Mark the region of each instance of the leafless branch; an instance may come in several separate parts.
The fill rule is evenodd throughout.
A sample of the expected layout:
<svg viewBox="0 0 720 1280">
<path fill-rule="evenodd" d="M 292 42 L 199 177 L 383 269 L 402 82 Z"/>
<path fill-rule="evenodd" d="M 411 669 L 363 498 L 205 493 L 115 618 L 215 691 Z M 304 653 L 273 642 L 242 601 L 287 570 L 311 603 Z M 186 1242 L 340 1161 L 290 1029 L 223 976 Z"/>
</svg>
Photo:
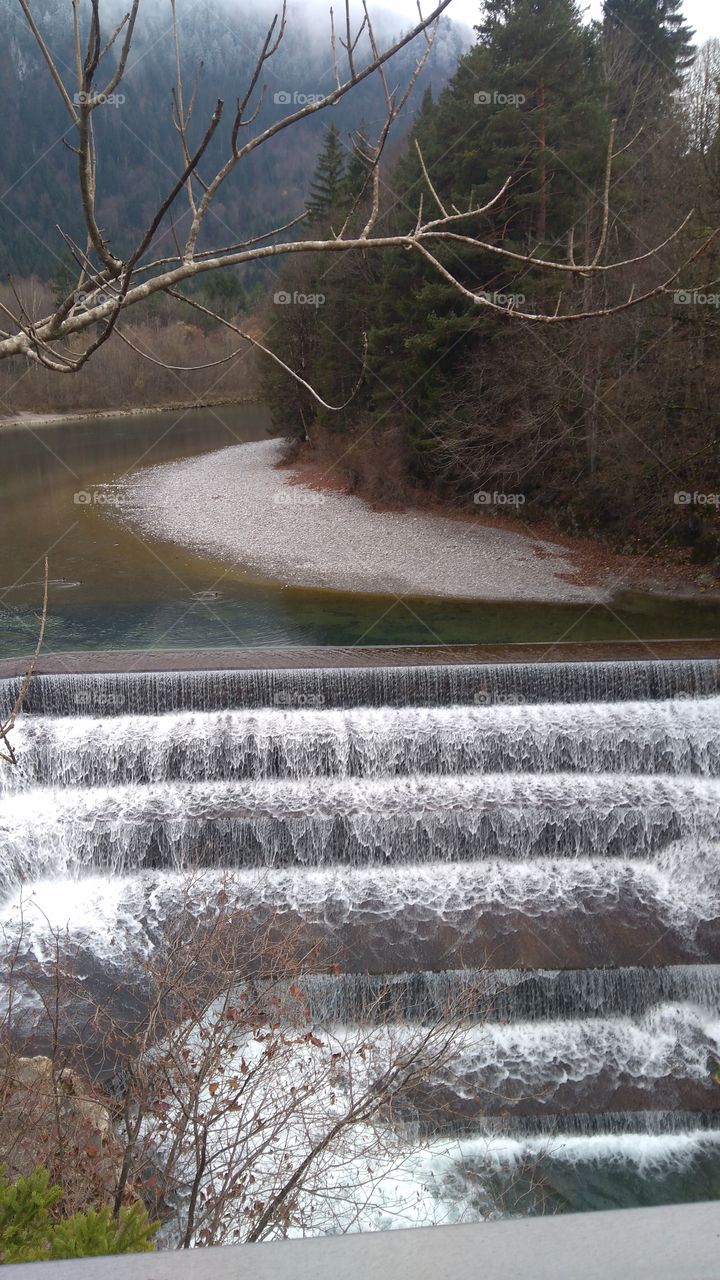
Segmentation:
<svg viewBox="0 0 720 1280">
<path fill-rule="evenodd" d="M 0 750 L 0 759 L 13 765 L 17 765 L 17 758 L 8 736 L 14 726 L 17 716 L 21 710 L 31 683 L 43 644 L 47 618 L 49 570 L 47 556 L 44 562 L 44 579 L 43 602 L 37 641 L 36 646 L 12 709 L 4 719 L 0 719 L 0 739 L 5 747 L 5 751 Z"/>
<path fill-rule="evenodd" d="M 136 304 L 160 292 L 173 296 L 183 282 L 201 277 L 205 272 L 301 254 L 380 252 L 401 248 L 418 254 L 453 290 L 476 306 L 537 324 L 559 324 L 617 314 L 666 293 L 682 271 L 713 243 L 715 234 L 705 239 L 702 248 L 670 271 L 665 267 L 654 286 L 632 280 L 621 298 L 604 298 L 602 307 L 563 307 L 563 289 L 550 309 L 505 309 L 484 291 L 469 289 L 437 254 L 442 244 L 479 250 L 504 264 L 559 278 L 624 280 L 635 267 L 656 262 L 686 232 L 691 214 L 661 243 L 637 256 L 606 262 L 613 166 L 625 147 L 615 151 L 615 129 L 611 130 L 603 184 L 601 222 L 596 247 L 578 262 L 573 237 L 558 258 L 506 248 L 502 237 L 462 231 L 458 224 L 481 220 L 502 208 L 513 174 L 489 202 L 462 211 L 441 201 L 422 153 L 418 150 L 423 184 L 440 216 L 424 217 L 422 193 L 414 226 L 391 234 L 378 233 L 381 186 L 380 169 L 386 142 L 430 53 L 440 17 L 450 1 L 443 0 L 399 39 L 384 49 L 378 42 L 366 2 L 355 25 L 345 0 L 345 34 L 339 37 L 331 12 L 331 41 L 336 73 L 335 86 L 329 93 L 298 108 L 240 142 L 240 133 L 250 128 L 262 101 L 261 76 L 283 39 L 287 20 L 285 7 L 272 19 L 231 123 L 227 155 L 212 178 L 201 178 L 197 169 L 221 123 L 223 104 L 219 99 L 198 147 L 190 147 L 189 128 L 195 107 L 197 85 L 186 106 L 174 0 L 172 4 L 176 81 L 173 97 L 173 122 L 181 140 L 182 168 L 129 256 L 119 257 L 106 240 L 96 221 L 96 160 L 91 116 L 122 81 L 138 15 L 138 0 L 103 44 L 99 0 L 93 0 L 85 48 L 81 47 L 79 0 L 73 0 L 76 87 L 68 89 L 42 33 L 29 0 L 18 1 L 77 133 L 79 187 L 88 238 L 87 251 L 74 253 L 98 300 L 79 304 L 79 285 L 49 314 L 32 320 L 25 314 L 9 316 L 15 330 L 0 336 L 0 358 L 22 356 L 58 373 L 76 373 L 114 333 L 120 316 Z M 200 247 L 199 238 L 216 195 L 245 158 L 282 132 L 333 106 L 371 75 L 378 76 L 385 102 L 385 116 L 374 141 L 364 138 L 361 144 L 368 169 L 370 200 L 362 231 L 353 231 L 354 216 L 361 201 L 357 197 L 339 232 L 319 239 L 278 239 L 303 220 L 303 213 L 245 242 L 212 248 Z M 169 217 L 175 235 L 174 206 L 185 190 L 192 220 L 183 248 L 170 256 L 150 258 L 149 252 L 164 220 Z M 405 86 L 390 88 L 387 71 L 393 57 L 420 36 L 425 45 Z M 94 87 L 104 56 L 123 37 L 117 65 L 100 93 Z M 95 330 L 93 338 L 80 353 L 62 345 L 70 338 Z M 243 341 L 270 355 L 263 343 L 234 328 Z M 288 370 L 326 408 L 333 408 L 295 372 Z M 344 79 L 338 66 L 337 42 L 348 60 Z M 362 60 L 362 40 L 370 47 Z"/>
</svg>

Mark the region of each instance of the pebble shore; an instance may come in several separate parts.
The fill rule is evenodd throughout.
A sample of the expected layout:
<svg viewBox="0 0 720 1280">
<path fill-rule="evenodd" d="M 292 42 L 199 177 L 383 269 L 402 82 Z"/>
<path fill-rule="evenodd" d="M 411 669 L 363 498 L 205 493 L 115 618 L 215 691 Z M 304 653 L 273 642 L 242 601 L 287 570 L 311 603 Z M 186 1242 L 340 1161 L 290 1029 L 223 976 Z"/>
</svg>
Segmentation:
<svg viewBox="0 0 720 1280">
<path fill-rule="evenodd" d="M 135 528 L 155 538 L 180 545 L 290 585 L 355 591 L 482 599 L 588 603 L 608 597 L 606 593 L 564 579 L 576 571 L 566 547 L 499 527 L 447 518 L 419 511 L 376 511 L 358 497 L 315 490 L 298 483 L 293 469 L 279 468 L 284 444 L 274 440 L 238 445 L 187 460 L 141 470 L 123 482 L 122 516 Z"/>
</svg>

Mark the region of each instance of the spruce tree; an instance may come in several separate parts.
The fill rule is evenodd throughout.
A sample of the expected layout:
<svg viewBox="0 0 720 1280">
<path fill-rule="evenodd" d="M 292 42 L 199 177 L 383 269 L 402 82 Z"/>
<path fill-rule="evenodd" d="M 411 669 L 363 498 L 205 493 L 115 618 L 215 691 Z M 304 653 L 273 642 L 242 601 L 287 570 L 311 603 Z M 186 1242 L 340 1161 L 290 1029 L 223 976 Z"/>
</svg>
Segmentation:
<svg viewBox="0 0 720 1280">
<path fill-rule="evenodd" d="M 476 132 L 478 156 L 492 156 L 485 182 L 479 165 L 480 190 L 489 196 L 511 172 L 520 176 L 513 195 L 517 213 L 524 210 L 516 228 L 538 244 L 565 234 L 578 206 L 582 184 L 592 183 L 602 161 L 607 135 L 598 52 L 593 34 L 584 24 L 576 0 L 487 0 L 478 32 L 477 62 L 467 69 L 477 77 L 476 106 L 480 124 Z"/>
<path fill-rule="evenodd" d="M 59 1216 L 58 1207 L 63 1198 L 63 1188 L 51 1183 L 48 1171 L 40 1166 L 30 1174 L 11 1181 L 0 1167 L 0 1263 L 16 1263 L 152 1251 L 155 1247 L 153 1238 L 158 1224 L 150 1222 L 143 1206 L 139 1202 L 121 1209 L 118 1220 L 114 1219 L 109 1207 L 78 1212 L 68 1217 Z"/>
<path fill-rule="evenodd" d="M 694 33 L 683 17 L 681 0 L 604 0 L 604 26 L 606 38 L 617 36 L 626 39 L 632 58 L 637 64 L 650 66 L 660 81 L 671 90 L 679 86 L 683 74 L 693 62 L 695 51 L 693 45 Z"/>
<path fill-rule="evenodd" d="M 365 120 L 361 119 L 360 123 L 353 136 L 346 166 L 342 181 L 341 201 L 350 208 L 363 192 L 367 197 L 370 189 L 369 178 L 371 166 L 365 154 L 367 148 L 364 140 L 367 135 Z"/>
<path fill-rule="evenodd" d="M 515 179 L 501 210 L 503 234 L 520 243 L 553 242 L 564 235 L 604 165 L 609 123 L 603 99 L 603 82 L 596 31 L 585 26 L 575 0 L 488 0 L 478 32 L 478 44 L 460 60 L 457 72 L 433 108 L 420 114 L 415 132 L 438 192 L 460 208 L 492 198 L 511 174 Z M 399 174 L 414 202 L 423 185 L 419 164 L 411 151 Z"/>
<path fill-rule="evenodd" d="M 311 185 L 307 205 L 309 216 L 306 223 L 315 225 L 327 222 L 335 209 L 341 206 L 344 200 L 344 183 L 346 160 L 346 155 L 338 127 L 334 123 L 327 128 L 324 144 L 320 152 Z"/>
<path fill-rule="evenodd" d="M 371 269 L 366 254 L 356 251 L 328 257 L 308 253 L 289 258 L 280 270 L 278 297 L 306 299 L 296 305 L 273 305 L 268 341 L 274 353 L 309 380 L 331 404 L 347 402 L 361 375 L 364 338 L 368 328 L 366 279 Z M 371 195 L 368 160 L 353 150 L 350 138 L 345 143 L 335 123 L 328 128 L 312 182 L 308 204 L 309 216 L 305 222 L 309 238 L 337 229 L 351 213 L 351 234 L 366 223 Z M 342 425 L 340 416 L 324 411 L 308 393 L 292 383 L 272 365 L 264 366 L 263 389 L 278 428 L 313 443 L 319 431 L 335 432 Z M 353 132 L 364 151 L 363 139 L 368 135 L 363 119 Z"/>
<path fill-rule="evenodd" d="M 468 208 L 493 198 L 510 174 L 515 178 L 503 202 L 487 218 L 473 220 L 472 232 L 512 249 L 555 253 L 565 244 L 570 227 L 576 224 L 576 252 L 582 254 L 589 192 L 600 189 L 609 132 L 596 31 L 586 27 L 573 0 L 487 0 L 477 45 L 461 59 L 456 74 L 434 105 L 427 101 L 414 131 L 435 188 L 446 207 Z M 416 256 L 401 251 L 383 262 L 383 276 L 374 295 L 369 367 L 379 375 L 374 391 L 378 409 L 390 409 L 384 386 L 401 397 L 398 406 L 420 474 L 431 475 L 437 438 L 429 425 L 451 395 L 459 374 L 481 349 L 488 352 L 490 343 L 507 344 L 507 321 L 464 300 Z M 543 303 L 549 277 L 537 275 L 532 283 L 486 252 L 455 245 L 437 247 L 438 257 L 469 289 L 503 295 L 524 295 Z M 413 141 L 391 184 L 406 205 L 401 216 L 407 222 L 423 191 L 426 210 L 431 206 Z"/>
</svg>

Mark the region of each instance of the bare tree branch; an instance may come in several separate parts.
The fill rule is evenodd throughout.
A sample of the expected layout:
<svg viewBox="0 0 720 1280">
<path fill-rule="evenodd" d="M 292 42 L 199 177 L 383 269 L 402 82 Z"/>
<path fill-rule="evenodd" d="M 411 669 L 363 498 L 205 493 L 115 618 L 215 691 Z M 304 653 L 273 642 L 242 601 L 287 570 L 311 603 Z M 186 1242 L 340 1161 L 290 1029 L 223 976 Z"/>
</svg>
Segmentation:
<svg viewBox="0 0 720 1280">
<path fill-rule="evenodd" d="M 44 579 L 43 602 L 38 635 L 36 646 L 12 709 L 5 719 L 0 719 L 0 738 L 7 751 L 0 751 L 0 759 L 13 765 L 17 765 L 17 759 L 8 735 L 14 726 L 17 716 L 21 710 L 32 680 L 44 639 L 47 618 L 49 569 L 47 557 L 44 562 Z"/>
<path fill-rule="evenodd" d="M 614 162 L 626 147 L 614 150 L 615 129 L 611 129 L 601 198 L 602 214 L 597 244 L 585 261 L 577 261 L 572 231 L 565 251 L 553 258 L 534 250 L 524 253 L 505 247 L 502 234 L 494 238 L 460 230 L 459 223 L 482 219 L 500 208 L 514 178 L 511 174 L 491 201 L 462 211 L 441 201 L 421 151 L 417 148 L 424 186 L 440 216 L 424 217 L 422 192 L 414 227 L 389 234 L 376 233 L 380 212 L 380 167 L 388 137 L 429 56 L 440 18 L 450 0 L 443 0 L 399 39 L 384 49 L 378 42 L 365 0 L 361 19 L 352 25 L 349 0 L 345 0 L 345 35 L 338 37 L 332 12 L 330 36 L 335 68 L 335 87 L 329 93 L 294 110 L 240 144 L 240 131 L 252 125 L 262 101 L 262 89 L 253 109 L 263 70 L 276 52 L 285 34 L 287 17 L 285 7 L 272 19 L 243 93 L 239 94 L 230 132 L 228 154 L 211 179 L 202 179 L 197 169 L 222 120 L 223 104 L 219 99 L 199 145 L 193 150 L 188 137 L 198 85 L 186 107 L 175 2 L 171 0 L 176 83 L 173 95 L 173 122 L 180 139 L 183 168 L 149 221 L 134 250 L 122 259 L 112 250 L 96 221 L 96 160 L 91 115 L 122 81 L 136 24 L 139 0 L 103 45 L 99 0 L 93 0 L 85 49 L 81 48 L 79 0 L 72 0 L 77 86 L 73 96 L 66 86 L 34 16 L 30 0 L 18 1 L 76 130 L 79 186 L 88 239 L 86 251 L 72 248 L 80 270 L 79 283 L 49 315 L 32 319 L 24 312 L 8 316 L 15 330 L 0 335 L 0 359 L 21 355 L 57 373 L 77 373 L 115 331 L 119 317 L 136 304 L 160 292 L 175 296 L 179 285 L 211 271 L 300 254 L 346 253 L 403 249 L 417 253 L 458 294 L 473 305 L 537 324 L 561 324 L 617 314 L 666 293 L 684 270 L 714 243 L 715 233 L 704 239 L 702 247 L 650 286 L 632 281 L 621 298 L 604 297 L 603 306 L 563 310 L 563 290 L 550 310 L 510 309 L 495 302 L 488 291 L 469 289 L 437 254 L 442 245 L 468 247 L 506 264 L 562 279 L 624 279 L 636 267 L 657 261 L 687 230 L 692 213 L 660 244 L 639 255 L 614 262 L 605 261 L 610 221 L 610 197 Z M 304 212 L 246 242 L 209 248 L 199 246 L 199 237 L 220 188 L 244 159 L 288 128 L 338 104 L 357 84 L 377 74 L 385 102 L 385 116 L 374 141 L 364 138 L 358 143 L 368 167 L 368 179 L 339 232 L 320 239 L 277 239 L 304 219 Z M 147 257 L 163 221 L 169 217 L 175 235 L 174 206 L 184 190 L 192 218 L 184 247 L 168 257 Z M 420 36 L 426 44 L 404 86 L 391 89 L 386 72 L 393 57 Z M 238 336 L 278 362 L 327 409 L 334 408 L 296 372 L 288 369 L 261 342 L 234 326 Z M 94 84 L 105 55 L 123 36 L 119 61 L 99 93 Z M 353 232 L 350 225 L 370 183 L 369 210 L 362 230 Z M 96 329 L 95 335 L 80 353 L 63 346 L 68 339 Z M 338 39 L 348 61 L 344 80 L 338 63 Z M 92 286 L 90 299 L 77 297 L 85 277 Z M 233 330 L 233 325 L 206 308 L 204 313 Z M 360 66 L 361 37 L 370 49 Z"/>
</svg>

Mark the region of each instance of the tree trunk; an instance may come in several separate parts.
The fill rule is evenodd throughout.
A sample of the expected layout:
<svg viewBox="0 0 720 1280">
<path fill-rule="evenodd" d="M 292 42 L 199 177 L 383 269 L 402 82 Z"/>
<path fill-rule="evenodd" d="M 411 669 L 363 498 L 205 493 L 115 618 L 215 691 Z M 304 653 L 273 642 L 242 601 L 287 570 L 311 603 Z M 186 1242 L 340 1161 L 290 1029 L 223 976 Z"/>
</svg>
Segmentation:
<svg viewBox="0 0 720 1280">
<path fill-rule="evenodd" d="M 546 240 L 547 218 L 547 188 L 546 125 L 544 113 L 545 105 L 545 87 L 543 78 L 540 78 L 537 84 L 536 93 L 536 104 L 540 114 L 539 118 L 538 139 L 539 148 L 538 171 L 538 201 L 536 237 L 539 244 Z"/>
</svg>

